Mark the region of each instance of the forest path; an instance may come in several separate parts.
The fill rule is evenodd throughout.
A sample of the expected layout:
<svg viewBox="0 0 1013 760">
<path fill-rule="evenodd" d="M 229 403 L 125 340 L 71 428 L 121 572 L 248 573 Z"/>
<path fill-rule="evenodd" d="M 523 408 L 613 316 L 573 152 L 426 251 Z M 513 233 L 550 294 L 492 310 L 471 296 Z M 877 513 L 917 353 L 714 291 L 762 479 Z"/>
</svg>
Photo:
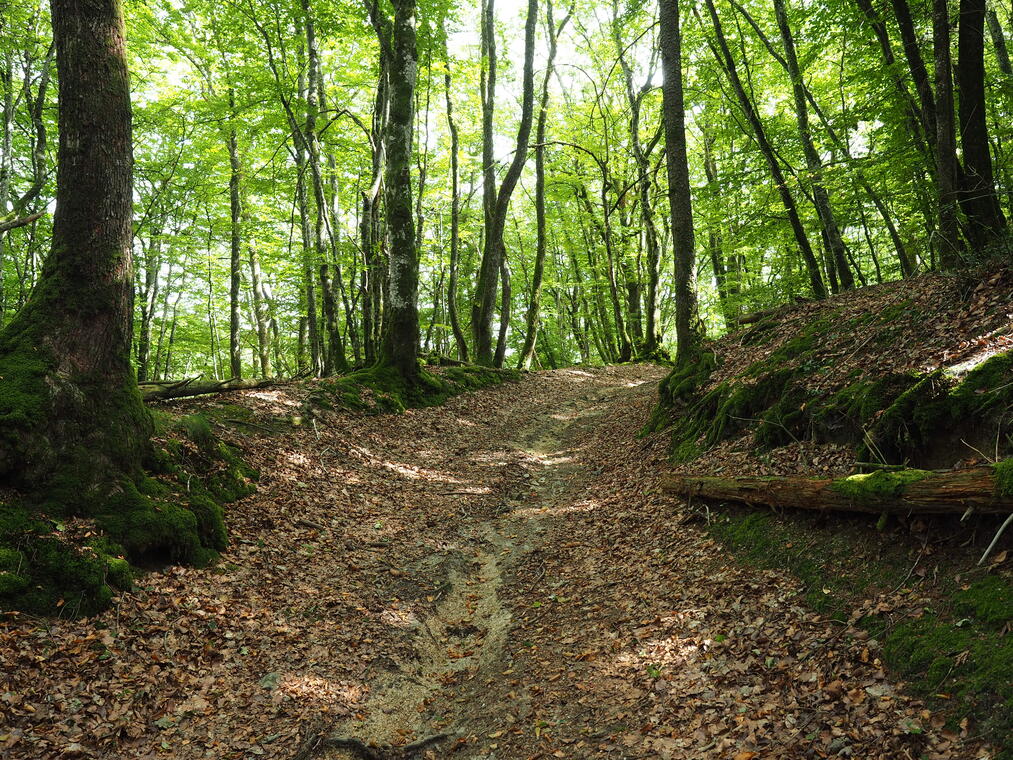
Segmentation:
<svg viewBox="0 0 1013 760">
<path fill-rule="evenodd" d="M 551 373 L 552 391 L 532 397 L 526 393 L 498 411 L 502 424 L 492 423 L 482 450 L 470 453 L 475 461 L 496 464 L 471 486 L 483 504 L 462 505 L 458 533 L 461 545 L 438 558 L 426 557 L 419 564 L 433 567 L 440 578 L 432 612 L 409 626 L 412 654 L 375 684 L 359 713 L 365 720 L 350 719 L 334 734 L 359 737 L 380 746 L 400 743 L 408 727 L 419 737 L 435 733 L 434 725 L 459 747 L 460 757 L 496 757 L 495 751 L 465 751 L 464 745 L 504 733 L 501 727 L 527 720 L 531 714 L 529 695 L 516 688 L 509 638 L 514 624 L 514 612 L 503 598 L 506 591 L 532 594 L 532 600 L 542 597 L 531 583 L 518 588 L 517 568 L 542 552 L 551 551 L 544 541 L 559 510 L 571 507 L 594 474 L 590 465 L 575 456 L 586 432 L 610 405 L 646 383 L 652 389 L 661 375 L 654 367 L 622 372 L 564 370 Z M 333 751 L 331 757 L 355 757 L 353 752 Z M 451 495 L 470 498 L 465 490 Z"/>
<path fill-rule="evenodd" d="M 521 381 L 458 396 L 443 406 L 382 416 L 330 413 L 296 428 L 286 423 L 303 408 L 305 388 L 291 386 L 175 403 L 174 412 L 205 412 L 262 472 L 257 493 L 229 507 L 230 548 L 212 569 L 174 568 L 148 575 L 108 613 L 83 621 L 14 620 L 0 628 L 10 667 L 0 690 L 0 756 L 7 758 L 173 758 L 179 760 L 370 756 L 316 745 L 329 736 L 395 747 L 444 733 L 448 738 L 419 757 L 471 760 L 586 758 L 686 760 L 830 757 L 978 759 L 970 744 L 890 682 L 878 658 L 878 645 L 857 628 L 828 621 L 803 605 L 797 583 L 783 574 L 737 565 L 711 538 L 693 510 L 657 490 L 668 460 L 665 435 L 637 439 L 654 404 L 662 368 L 642 365 L 530 373 Z M 404 758 L 404 753 L 383 751 L 373 758 Z"/>
</svg>

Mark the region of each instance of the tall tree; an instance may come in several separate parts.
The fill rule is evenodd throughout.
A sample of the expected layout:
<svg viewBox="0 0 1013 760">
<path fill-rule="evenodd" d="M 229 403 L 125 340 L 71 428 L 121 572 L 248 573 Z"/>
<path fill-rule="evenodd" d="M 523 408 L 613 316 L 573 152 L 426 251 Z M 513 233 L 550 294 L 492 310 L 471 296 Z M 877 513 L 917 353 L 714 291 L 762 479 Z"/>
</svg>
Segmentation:
<svg viewBox="0 0 1013 760">
<path fill-rule="evenodd" d="M 848 291 L 854 287 L 854 279 L 846 257 L 845 247 L 823 178 L 823 162 L 814 144 L 809 117 L 809 107 L 785 0 L 774 0 L 775 13 L 784 51 L 784 58 L 791 81 L 799 136 L 808 172 L 808 182 L 822 227 L 827 246 L 842 288 Z"/>
<path fill-rule="evenodd" d="M 960 0 L 958 36 L 957 87 L 959 95 L 959 128 L 963 161 L 962 206 L 967 217 L 967 232 L 970 242 L 981 249 L 1000 235 L 1007 225 L 999 203 L 994 178 L 986 115 L 984 48 L 985 0 Z"/>
<path fill-rule="evenodd" d="M 454 116 L 451 92 L 451 74 L 448 60 L 445 78 L 446 117 L 450 134 L 451 194 L 450 268 L 447 295 L 448 313 L 459 357 L 462 361 L 468 361 L 469 354 L 467 341 L 461 327 L 457 305 L 460 262 L 460 179 L 459 158 L 460 144 L 458 127 Z"/>
<path fill-rule="evenodd" d="M 487 204 L 487 223 L 483 254 L 472 312 L 472 328 L 474 336 L 475 358 L 479 364 L 494 365 L 493 320 L 498 283 L 506 254 L 504 235 L 510 200 L 527 159 L 527 150 L 533 119 L 534 85 L 534 52 L 538 10 L 538 0 L 529 0 L 525 28 L 525 46 L 522 85 L 522 106 L 514 156 L 495 197 L 494 205 L 490 214 Z M 485 181 L 489 181 L 488 170 Z"/>
<path fill-rule="evenodd" d="M 385 181 L 385 201 L 390 238 L 388 315 L 380 361 L 395 368 L 406 381 L 413 383 L 419 379 L 418 351 L 419 335 L 418 305 L 418 263 L 413 216 L 413 192 L 410 169 L 412 156 L 417 55 L 415 20 L 415 0 L 393 0 L 395 13 L 389 43 L 391 64 L 389 117 L 386 136 L 387 163 Z"/>
<path fill-rule="evenodd" d="M 676 362 L 680 365 L 692 360 L 700 337 L 695 327 L 697 319 L 697 298 L 695 280 L 695 242 L 685 125 L 682 60 L 682 38 L 679 0 L 660 0 L 659 41 L 662 53 L 663 81 L 662 90 L 669 201 L 675 264 L 676 332 L 677 345 Z"/>
<path fill-rule="evenodd" d="M 933 0 L 933 42 L 935 89 L 934 100 L 934 119 L 936 130 L 936 177 L 939 220 L 938 225 L 940 265 L 943 269 L 954 269 L 962 263 L 964 251 L 960 233 L 958 214 L 959 166 L 956 151 L 956 132 L 954 110 L 949 2 L 945 0 Z"/>
<path fill-rule="evenodd" d="M 52 0 L 52 15 L 59 84 L 59 139 L 56 207 L 51 249 L 30 300 L 0 335 L 0 372 L 5 390 L 0 396 L 0 479 L 30 489 L 62 487 L 62 497 L 79 503 L 62 505 L 72 511 L 106 495 L 109 482 L 139 475 L 152 430 L 150 417 L 142 405 L 130 360 L 132 329 L 132 152 L 130 90 L 125 54 L 124 27 L 119 0 Z"/>
<path fill-rule="evenodd" d="M 728 78 L 740 107 L 760 148 L 788 217 L 797 244 L 807 271 L 813 294 L 818 298 L 825 298 L 827 293 L 818 262 L 815 256 L 796 204 L 788 186 L 778 156 L 769 140 L 756 108 L 745 88 L 738 72 L 738 67 L 729 47 L 720 19 L 713 0 L 706 0 L 706 5 L 714 30 L 717 47 L 712 47 L 712 52 Z"/>
<path fill-rule="evenodd" d="M 556 28 L 554 19 L 552 0 L 546 0 L 546 29 L 549 39 L 549 52 L 543 76 L 535 141 L 535 170 L 536 174 L 535 197 L 536 227 L 536 252 L 525 322 L 525 336 L 519 361 L 520 369 L 530 369 L 534 357 L 540 314 L 541 295 L 547 247 L 546 233 L 545 172 L 545 143 L 550 93 L 549 89 L 558 47 L 558 38 L 572 14 L 572 6 Z"/>
</svg>

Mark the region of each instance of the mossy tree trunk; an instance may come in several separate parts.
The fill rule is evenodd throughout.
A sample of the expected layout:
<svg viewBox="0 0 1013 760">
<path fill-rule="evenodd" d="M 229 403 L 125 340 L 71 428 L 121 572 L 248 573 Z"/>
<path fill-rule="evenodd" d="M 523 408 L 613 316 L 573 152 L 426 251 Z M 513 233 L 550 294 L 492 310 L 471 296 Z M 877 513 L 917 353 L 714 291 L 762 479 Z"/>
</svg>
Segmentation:
<svg viewBox="0 0 1013 760">
<path fill-rule="evenodd" d="M 59 78 L 59 141 L 56 207 L 51 251 L 29 302 L 0 336 L 0 479 L 32 492 L 78 480 L 79 487 L 61 490 L 82 504 L 63 504 L 68 511 L 77 510 L 113 479 L 137 475 L 149 446 L 151 419 L 142 404 L 129 358 L 133 306 L 131 243 L 132 201 L 131 109 L 122 15 L 119 0 L 52 0 L 52 17 Z"/>
</svg>

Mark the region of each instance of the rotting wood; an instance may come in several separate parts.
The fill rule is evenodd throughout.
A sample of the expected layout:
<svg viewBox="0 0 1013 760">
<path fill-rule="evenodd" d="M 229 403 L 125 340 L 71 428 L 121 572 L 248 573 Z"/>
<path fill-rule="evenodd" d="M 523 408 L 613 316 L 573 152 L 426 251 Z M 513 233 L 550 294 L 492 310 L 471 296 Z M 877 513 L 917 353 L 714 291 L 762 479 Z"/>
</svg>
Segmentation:
<svg viewBox="0 0 1013 760">
<path fill-rule="evenodd" d="M 279 384 L 281 380 L 274 378 L 263 378 L 259 379 L 232 379 L 221 381 L 199 383 L 189 380 L 167 385 L 163 384 L 147 384 L 139 386 L 144 400 L 149 401 L 188 397 L 240 390 L 246 390 L 267 387 Z"/>
<path fill-rule="evenodd" d="M 717 501 L 732 501 L 776 507 L 787 507 L 820 511 L 844 511 L 877 514 L 962 514 L 970 509 L 979 514 L 1013 514 L 1013 497 L 997 493 L 993 466 L 950 471 L 934 472 L 911 470 L 896 472 L 879 472 L 836 479 L 813 479 L 801 477 L 745 477 L 737 478 L 671 475 L 662 480 L 661 490 L 686 497 Z"/>
</svg>

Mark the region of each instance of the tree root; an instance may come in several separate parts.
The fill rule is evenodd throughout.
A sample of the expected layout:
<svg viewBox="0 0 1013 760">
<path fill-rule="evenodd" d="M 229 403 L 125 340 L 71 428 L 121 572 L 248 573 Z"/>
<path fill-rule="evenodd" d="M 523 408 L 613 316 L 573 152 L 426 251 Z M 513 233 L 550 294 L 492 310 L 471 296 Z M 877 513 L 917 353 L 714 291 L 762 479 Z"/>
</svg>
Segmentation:
<svg viewBox="0 0 1013 760">
<path fill-rule="evenodd" d="M 344 749 L 353 753 L 362 760 L 417 760 L 423 752 L 450 738 L 447 734 L 439 734 L 399 747 L 378 747 L 367 745 L 359 739 L 329 736 L 319 732 L 313 732 L 291 760 L 308 760 L 329 749 Z"/>
</svg>

